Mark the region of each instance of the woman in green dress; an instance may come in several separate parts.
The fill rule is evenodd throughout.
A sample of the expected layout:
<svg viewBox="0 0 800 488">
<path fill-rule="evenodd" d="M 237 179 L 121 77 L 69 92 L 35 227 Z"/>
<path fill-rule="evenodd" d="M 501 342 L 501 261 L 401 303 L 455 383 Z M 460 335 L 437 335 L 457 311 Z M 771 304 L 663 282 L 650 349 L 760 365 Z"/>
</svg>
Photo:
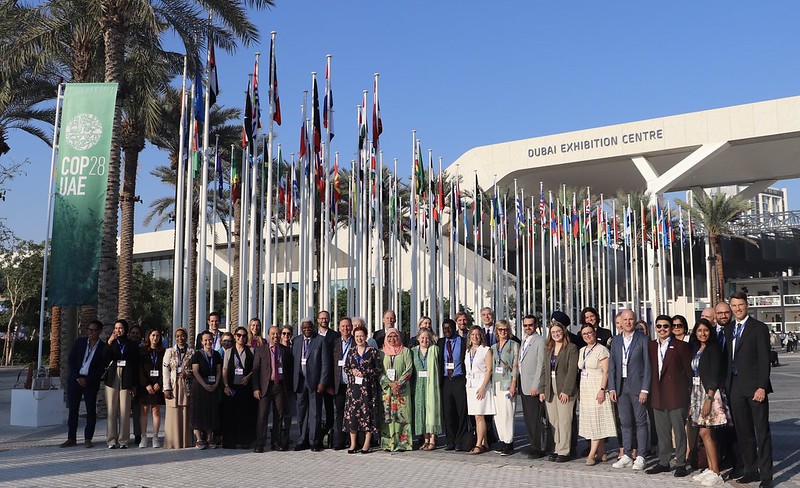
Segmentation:
<svg viewBox="0 0 800 488">
<path fill-rule="evenodd" d="M 412 349 L 415 373 L 414 404 L 414 436 L 423 436 L 423 443 L 419 449 L 425 451 L 434 450 L 436 446 L 436 435 L 442 433 L 440 393 L 439 388 L 439 353 L 438 346 L 433 343 L 432 332 L 428 329 L 421 329 L 417 336 L 418 345 Z"/>
<path fill-rule="evenodd" d="M 404 347 L 396 328 L 390 328 L 386 330 L 385 342 L 381 353 L 382 371 L 380 382 L 382 392 L 383 414 L 383 423 L 381 427 L 381 448 L 387 451 L 404 451 L 412 449 L 411 422 L 412 418 L 411 405 L 411 389 L 410 384 L 413 368 L 413 361 L 410 350 Z"/>
</svg>

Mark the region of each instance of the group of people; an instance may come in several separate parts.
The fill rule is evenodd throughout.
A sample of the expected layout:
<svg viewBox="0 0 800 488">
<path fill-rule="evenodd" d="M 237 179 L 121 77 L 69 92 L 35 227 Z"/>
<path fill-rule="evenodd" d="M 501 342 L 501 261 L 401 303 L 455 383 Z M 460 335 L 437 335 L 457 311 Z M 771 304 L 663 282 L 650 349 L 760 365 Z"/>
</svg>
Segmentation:
<svg viewBox="0 0 800 488">
<path fill-rule="evenodd" d="M 160 411 L 166 405 L 164 448 L 250 448 L 263 453 L 269 436 L 271 451 L 289 450 L 289 429 L 295 417 L 300 431 L 293 450 L 329 448 L 367 454 L 375 442 L 388 452 L 409 450 L 435 450 L 438 436 L 444 433 L 445 449 L 481 454 L 491 447 L 502 455 L 513 455 L 514 415 L 519 397 L 530 445 L 528 456 L 560 462 L 572 460 L 578 435 L 588 440 L 586 465 L 607 460 L 604 439 L 618 437 L 621 451 L 613 468 L 643 469 L 653 426 L 658 443 L 658 463 L 646 472 L 652 474 L 670 471 L 671 458 L 675 458 L 675 477 L 687 476 L 686 464 L 696 456 L 696 437 L 702 439 L 709 468 L 694 477 L 707 487 L 723 483 L 716 440 L 723 429 L 735 430 L 741 460 L 735 467 L 741 483 L 761 480 L 761 486 L 771 486 L 772 466 L 767 394 L 771 393 L 768 326 L 747 315 L 747 297 L 740 293 L 702 313 L 690 334 L 685 317 L 660 315 L 653 324 L 652 336 L 629 309 L 615 315 L 617 334 L 601 326 L 596 309 L 583 309 L 577 335 L 569 331 L 570 317 L 555 311 L 541 334 L 535 315 L 522 317 L 522 338 L 516 337 L 508 320 L 496 320 L 490 307 L 480 310 L 480 324 L 469 328 L 469 316 L 463 312 L 441 323 L 442 338 L 435 335 L 430 317 L 422 317 L 416 337 L 410 338 L 396 328 L 396 315 L 390 309 L 383 314 L 383 326 L 370 337 L 364 319 L 341 317 L 334 331 L 327 310 L 302 321 L 297 335 L 291 327 L 269 327 L 264 338 L 258 318 L 230 333 L 220 331 L 220 314 L 210 313 L 206 329 L 197 336 L 193 349 L 185 329 L 176 329 L 172 347 L 164 348 L 159 330 L 150 331 L 141 345 L 141 330 L 119 319 L 107 341 L 100 341 L 101 323 L 88 324 L 88 337 L 79 339 L 71 351 L 68 391 L 69 433 L 63 448 L 76 444 L 78 408 L 83 398 L 88 413 L 84 444 L 91 448 L 95 422 L 95 400 L 102 382 L 108 407 L 108 448 L 126 448 L 130 437 L 130 412 L 134 408 L 135 443 L 146 448 L 148 417 L 153 416 L 152 445 L 159 448 Z"/>
</svg>

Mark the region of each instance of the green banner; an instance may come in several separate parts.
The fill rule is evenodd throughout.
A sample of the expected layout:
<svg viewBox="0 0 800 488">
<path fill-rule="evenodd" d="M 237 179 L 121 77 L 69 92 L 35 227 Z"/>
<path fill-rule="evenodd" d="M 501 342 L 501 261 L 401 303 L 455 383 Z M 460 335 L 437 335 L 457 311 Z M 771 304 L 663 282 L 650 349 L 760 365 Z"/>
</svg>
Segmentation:
<svg viewBox="0 0 800 488">
<path fill-rule="evenodd" d="M 61 115 L 55 174 L 55 195 L 48 288 L 48 302 L 50 306 L 97 305 L 97 286 L 107 181 L 117 88 L 117 83 L 66 84 Z"/>
</svg>

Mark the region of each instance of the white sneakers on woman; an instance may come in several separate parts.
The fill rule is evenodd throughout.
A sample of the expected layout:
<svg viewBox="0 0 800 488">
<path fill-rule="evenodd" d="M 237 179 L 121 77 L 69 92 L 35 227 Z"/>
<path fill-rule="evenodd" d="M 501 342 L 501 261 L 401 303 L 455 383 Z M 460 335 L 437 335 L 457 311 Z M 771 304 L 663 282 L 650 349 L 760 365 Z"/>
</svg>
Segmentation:
<svg viewBox="0 0 800 488">
<path fill-rule="evenodd" d="M 139 448 L 146 448 L 147 446 L 147 437 L 144 435 L 143 434 L 141 440 L 139 444 Z"/>
<path fill-rule="evenodd" d="M 156 436 L 154 436 L 152 440 L 152 447 L 155 448 L 160 448 L 161 446 L 159 438 Z"/>
<path fill-rule="evenodd" d="M 711 472 L 711 474 L 707 476 L 702 480 L 701 484 L 704 486 L 714 486 L 726 484 L 725 483 L 724 479 L 719 475 L 715 473 Z"/>
<path fill-rule="evenodd" d="M 709 475 L 716 474 L 712 470 L 708 469 L 704 469 L 701 473 L 691 476 L 694 481 L 702 482 L 705 478 L 711 476 Z"/>
</svg>

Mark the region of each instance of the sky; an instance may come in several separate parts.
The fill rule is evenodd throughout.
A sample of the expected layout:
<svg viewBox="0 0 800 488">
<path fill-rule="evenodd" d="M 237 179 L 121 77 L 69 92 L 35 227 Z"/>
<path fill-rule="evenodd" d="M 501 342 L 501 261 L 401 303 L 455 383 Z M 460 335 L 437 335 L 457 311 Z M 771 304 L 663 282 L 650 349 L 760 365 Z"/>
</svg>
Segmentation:
<svg viewBox="0 0 800 488">
<path fill-rule="evenodd" d="M 380 104 L 384 130 L 380 140 L 387 165 L 397 157 L 400 175 L 410 174 L 412 130 L 416 129 L 424 149 L 431 148 L 435 158 L 442 157 L 445 166 L 473 147 L 558 133 L 791 96 L 800 95 L 800 65 L 797 61 L 799 2 L 789 1 L 757 2 L 529 1 L 525 2 L 453 0 L 391 2 L 277 0 L 274 9 L 251 13 L 261 33 L 261 41 L 229 53 L 217 50 L 221 92 L 217 103 L 240 107 L 257 50 L 262 53 L 261 72 L 262 100 L 266 100 L 270 30 L 277 31 L 276 52 L 283 125 L 276 128 L 276 143 L 282 143 L 285 159 L 298 150 L 303 90 L 311 90 L 311 72 L 316 71 L 323 91 L 326 55 L 331 53 L 336 137 L 331 146 L 346 167 L 357 151 L 356 109 L 364 90 L 371 90 L 374 73 L 380 73 Z M 18 132 L 10 135 L 11 152 L 4 156 L 4 163 L 27 160 L 24 175 L 15 179 L 0 206 L 0 216 L 19 237 L 41 241 L 45 237 L 50 148 L 34 137 Z M 165 154 L 151 147 L 141 156 L 137 192 L 144 202 L 136 207 L 136 232 L 148 231 L 141 223 L 152 201 L 172 191 L 149 174 L 154 167 L 168 163 Z M 789 209 L 800 209 L 800 179 L 778 182 L 776 186 L 789 188 Z M 181 48 L 169 40 L 172 50 Z"/>
</svg>

